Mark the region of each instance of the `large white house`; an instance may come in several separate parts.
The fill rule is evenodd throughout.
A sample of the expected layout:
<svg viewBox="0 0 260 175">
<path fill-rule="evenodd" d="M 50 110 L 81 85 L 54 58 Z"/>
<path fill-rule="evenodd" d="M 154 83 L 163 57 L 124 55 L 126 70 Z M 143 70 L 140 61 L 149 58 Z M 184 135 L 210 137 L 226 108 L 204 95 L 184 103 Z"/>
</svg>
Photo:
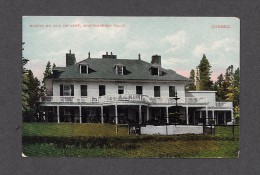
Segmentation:
<svg viewBox="0 0 260 175">
<path fill-rule="evenodd" d="M 230 124 L 233 120 L 233 106 L 232 102 L 216 102 L 216 91 L 186 91 L 185 86 L 191 83 L 190 79 L 180 75 L 170 69 L 164 69 L 161 63 L 161 56 L 155 55 L 151 57 L 151 63 L 142 60 L 140 55 L 135 59 L 118 59 L 116 55 L 106 53 L 102 58 L 91 58 L 89 52 L 88 58 L 77 63 L 75 55 L 70 52 L 66 55 L 66 67 L 57 67 L 53 69 L 53 73 L 44 80 L 46 85 L 47 92 L 47 96 L 42 97 L 39 103 L 39 107 L 40 111 L 45 113 L 46 119 L 50 122 L 76 122 L 80 123 L 95 122 L 105 123 L 110 122 L 118 124 L 126 123 L 132 121 L 140 123 L 145 123 L 154 119 L 163 120 L 169 124 L 171 121 L 171 113 L 176 112 L 175 103 L 176 91 L 179 98 L 177 102 L 180 107 L 180 118 L 182 124 L 195 125 L 203 123 L 208 125 L 211 121 L 216 124 Z"/>
</svg>

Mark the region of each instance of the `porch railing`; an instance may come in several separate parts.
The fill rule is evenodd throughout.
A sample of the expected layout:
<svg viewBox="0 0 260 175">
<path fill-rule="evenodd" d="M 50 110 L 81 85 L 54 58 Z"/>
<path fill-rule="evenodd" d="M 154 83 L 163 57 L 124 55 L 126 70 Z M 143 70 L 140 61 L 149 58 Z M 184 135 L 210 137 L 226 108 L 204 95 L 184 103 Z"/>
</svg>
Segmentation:
<svg viewBox="0 0 260 175">
<path fill-rule="evenodd" d="M 233 102 L 216 102 L 216 107 L 221 108 L 233 108 Z"/>
<path fill-rule="evenodd" d="M 47 102 L 67 103 L 99 103 L 120 102 L 143 102 L 155 104 L 176 104 L 176 100 L 172 97 L 150 97 L 146 95 L 136 94 L 121 94 L 117 95 L 109 95 L 98 97 L 89 97 L 91 96 L 86 97 L 66 96 L 45 96 L 40 99 L 40 102 L 44 102 L 49 103 Z M 191 104 L 189 105 L 196 104 L 207 104 L 207 98 L 205 97 L 179 97 L 178 103 Z"/>
<path fill-rule="evenodd" d="M 67 96 L 45 96 L 40 99 L 40 102 L 56 102 L 63 103 L 61 102 L 67 103 L 65 102 L 70 103 L 75 103 L 79 102 L 80 103 L 99 103 L 99 97 L 83 97 Z"/>
<path fill-rule="evenodd" d="M 102 96 L 101 98 L 103 102 L 113 102 L 117 101 L 122 102 L 126 101 L 133 102 L 143 102 L 147 101 L 147 97 L 145 95 L 137 94 L 119 94 L 117 95 L 112 95 Z"/>
</svg>

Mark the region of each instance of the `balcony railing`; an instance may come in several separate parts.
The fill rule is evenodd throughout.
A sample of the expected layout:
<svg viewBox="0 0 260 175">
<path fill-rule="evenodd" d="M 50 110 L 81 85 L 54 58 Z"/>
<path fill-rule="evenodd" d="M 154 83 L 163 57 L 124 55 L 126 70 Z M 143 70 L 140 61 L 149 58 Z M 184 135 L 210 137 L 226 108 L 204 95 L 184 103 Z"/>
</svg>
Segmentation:
<svg viewBox="0 0 260 175">
<path fill-rule="evenodd" d="M 233 108 L 233 102 L 216 102 L 216 107 L 219 108 Z"/>
<path fill-rule="evenodd" d="M 68 103 L 99 103 L 99 97 L 83 97 L 67 96 L 45 96 L 40 99 L 40 102 L 52 102 L 63 103 L 61 102 Z"/>
<path fill-rule="evenodd" d="M 126 101 L 133 102 L 147 102 L 147 96 L 139 94 L 120 94 L 118 95 L 112 95 L 102 96 L 101 98 L 103 102 L 128 102 Z"/>
<path fill-rule="evenodd" d="M 207 104 L 208 103 L 207 98 L 208 97 L 185 97 L 185 104 Z"/>
<path fill-rule="evenodd" d="M 51 102 L 62 103 L 102 103 L 123 102 L 142 102 L 154 104 L 176 104 L 176 100 L 172 97 L 148 97 L 147 95 L 133 94 L 120 94 L 118 95 L 109 95 L 98 97 L 89 97 L 91 96 L 86 97 L 66 96 L 45 96 L 40 99 L 40 102 L 51 103 Z M 205 97 L 179 97 L 178 104 L 186 104 L 190 105 L 203 104 L 207 104 L 207 98 Z"/>
</svg>

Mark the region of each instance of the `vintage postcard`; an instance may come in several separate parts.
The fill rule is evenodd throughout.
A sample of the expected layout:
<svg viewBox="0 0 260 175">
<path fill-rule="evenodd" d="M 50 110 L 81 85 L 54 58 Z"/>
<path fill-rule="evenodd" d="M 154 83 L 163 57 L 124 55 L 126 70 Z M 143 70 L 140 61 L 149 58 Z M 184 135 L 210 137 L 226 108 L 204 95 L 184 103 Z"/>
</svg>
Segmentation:
<svg viewBox="0 0 260 175">
<path fill-rule="evenodd" d="M 97 157 L 142 158 L 237 158 L 239 154 L 239 124 L 240 114 L 239 110 L 240 76 L 240 19 L 233 17 L 151 17 L 55 16 L 24 16 L 23 21 L 23 50 L 22 115 L 23 119 L 22 128 L 22 157 Z"/>
</svg>

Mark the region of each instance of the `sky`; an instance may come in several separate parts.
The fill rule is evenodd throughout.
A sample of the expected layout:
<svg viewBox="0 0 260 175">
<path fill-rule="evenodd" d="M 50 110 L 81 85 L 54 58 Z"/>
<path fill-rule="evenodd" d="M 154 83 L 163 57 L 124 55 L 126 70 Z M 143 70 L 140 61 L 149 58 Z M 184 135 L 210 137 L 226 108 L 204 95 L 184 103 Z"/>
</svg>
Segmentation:
<svg viewBox="0 0 260 175">
<path fill-rule="evenodd" d="M 84 60 L 88 57 L 88 52 L 90 52 L 92 58 L 100 58 L 107 52 L 112 52 L 116 55 L 118 59 L 138 59 L 138 54 L 141 53 L 141 59 L 151 63 L 151 56 L 156 54 L 161 56 L 163 68 L 171 69 L 184 76 L 189 77 L 191 69 L 196 69 L 204 53 L 212 67 L 212 79 L 214 82 L 220 73 L 224 73 L 228 66 L 232 65 L 236 68 L 239 67 L 240 59 L 240 19 L 233 17 L 108 17 L 58 16 L 54 17 L 48 16 L 25 16 L 23 19 L 23 29 L 22 36 L 24 44 L 23 57 L 29 60 L 26 66 L 27 69 L 31 69 L 36 77 L 41 81 L 48 61 L 55 64 L 59 67 L 65 66 L 66 62 L 66 54 L 70 51 L 75 54 L 77 62 Z"/>
</svg>

